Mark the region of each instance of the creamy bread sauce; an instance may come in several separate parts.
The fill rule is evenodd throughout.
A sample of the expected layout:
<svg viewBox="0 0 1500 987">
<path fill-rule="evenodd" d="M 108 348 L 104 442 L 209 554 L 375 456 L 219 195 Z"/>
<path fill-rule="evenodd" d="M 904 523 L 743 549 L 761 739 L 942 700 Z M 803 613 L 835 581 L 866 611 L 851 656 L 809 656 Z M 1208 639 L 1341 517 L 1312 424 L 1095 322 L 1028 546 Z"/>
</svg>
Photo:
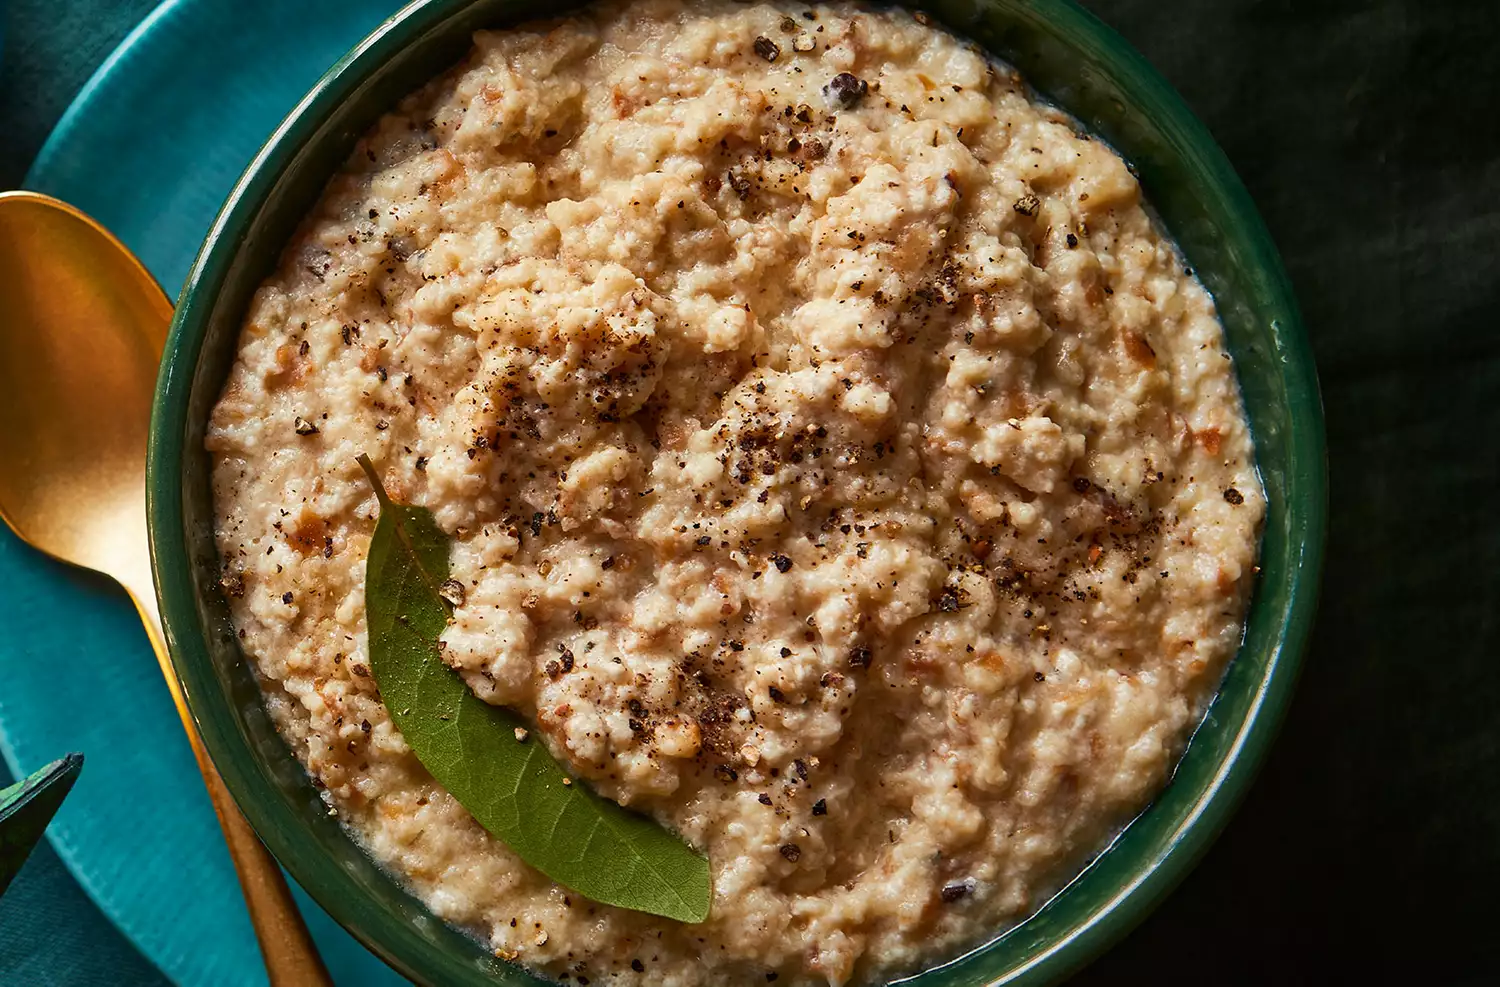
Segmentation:
<svg viewBox="0 0 1500 987">
<path fill-rule="evenodd" d="M 210 434 L 225 591 L 274 720 L 328 802 L 368 851 L 444 919 L 469 929 L 497 953 L 574 983 L 849 983 L 924 967 L 1026 915 L 1160 790 L 1241 637 L 1264 503 L 1231 362 L 1211 299 L 1143 209 L 1139 184 L 1113 150 L 1031 96 L 1017 76 L 919 15 L 883 7 L 648 0 L 591 8 L 575 18 L 479 34 L 469 59 L 405 100 L 363 139 L 254 299 Z M 453 571 L 464 587 L 443 654 L 481 699 L 519 709 L 568 769 L 606 795 L 660 820 L 710 856 L 716 893 L 710 920 L 696 927 L 594 904 L 551 883 L 492 838 L 424 771 L 393 726 L 368 669 L 362 592 L 376 502 L 354 459 L 372 456 L 394 497 L 430 508 L 455 541 Z"/>
</svg>

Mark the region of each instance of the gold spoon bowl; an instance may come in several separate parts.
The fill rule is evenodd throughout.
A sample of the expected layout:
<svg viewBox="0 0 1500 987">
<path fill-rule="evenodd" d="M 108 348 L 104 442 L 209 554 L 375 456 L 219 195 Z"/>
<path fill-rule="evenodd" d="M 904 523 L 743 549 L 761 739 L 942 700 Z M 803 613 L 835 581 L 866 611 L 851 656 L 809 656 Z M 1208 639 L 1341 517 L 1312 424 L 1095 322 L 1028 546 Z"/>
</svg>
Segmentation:
<svg viewBox="0 0 1500 987">
<path fill-rule="evenodd" d="M 111 576 L 126 590 L 139 613 L 190 742 L 230 850 L 273 987 L 316 987 L 330 982 L 277 865 L 239 811 L 206 752 L 168 659 L 151 574 L 146 516 L 146 459 L 154 385 L 173 307 L 153 278 L 124 245 L 83 213 L 53 198 L 29 192 L 2 192 L 0 200 L 0 517 L 26 543 L 56 559 Z"/>
</svg>

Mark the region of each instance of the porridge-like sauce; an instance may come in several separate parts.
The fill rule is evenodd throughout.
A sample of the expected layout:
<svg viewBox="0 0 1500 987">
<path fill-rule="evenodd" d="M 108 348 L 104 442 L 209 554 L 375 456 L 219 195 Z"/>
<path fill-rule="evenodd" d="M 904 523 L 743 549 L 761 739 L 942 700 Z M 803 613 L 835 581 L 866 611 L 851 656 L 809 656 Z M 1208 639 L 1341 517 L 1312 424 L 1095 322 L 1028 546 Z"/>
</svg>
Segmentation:
<svg viewBox="0 0 1500 987">
<path fill-rule="evenodd" d="M 571 982 L 844 984 L 922 967 L 1027 914 L 1159 791 L 1241 638 L 1264 503 L 1231 363 L 1211 300 L 1149 217 L 1127 165 L 977 50 L 909 12 L 848 6 L 648 0 L 593 8 L 572 19 L 477 35 L 468 60 L 405 100 L 363 139 L 254 299 L 209 435 L 226 594 L 277 726 L 351 833 L 440 917 L 470 930 L 498 954 Z M 455 542 L 451 568 L 464 587 L 443 654 L 480 698 L 520 710 L 572 774 L 678 831 L 712 861 L 713 914 L 696 927 L 590 903 L 525 866 L 429 777 L 394 728 L 368 669 L 362 581 L 377 504 L 355 456 L 370 454 L 394 498 L 428 507 Z"/>
</svg>

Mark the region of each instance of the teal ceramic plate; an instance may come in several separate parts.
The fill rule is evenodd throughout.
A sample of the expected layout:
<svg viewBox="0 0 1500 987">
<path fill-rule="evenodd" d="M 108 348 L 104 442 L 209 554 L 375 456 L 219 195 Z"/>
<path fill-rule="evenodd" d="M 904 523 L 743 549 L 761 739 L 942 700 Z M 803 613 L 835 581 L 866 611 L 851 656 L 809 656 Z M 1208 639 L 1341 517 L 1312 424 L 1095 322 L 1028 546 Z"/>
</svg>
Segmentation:
<svg viewBox="0 0 1500 987">
<path fill-rule="evenodd" d="M 187 987 L 248 987 L 266 982 L 227 854 L 171 703 L 132 607 L 111 583 L 53 562 L 28 549 L 0 525 L 0 752 L 18 776 L 72 749 L 86 752 L 89 765 L 48 831 L 55 849 L 100 908 L 170 980 Z M 147 19 L 99 70 L 59 124 L 27 177 L 27 186 L 68 200 L 96 216 L 135 250 L 170 293 L 176 292 L 222 200 L 266 136 L 324 70 L 399 4 L 392 0 L 172 0 Z M 341 984 L 396 984 L 399 979 L 303 896 L 304 907 L 328 963 Z"/>
<path fill-rule="evenodd" d="M 1114 143 L 1137 168 L 1149 197 L 1219 303 L 1239 371 L 1269 500 L 1260 576 L 1243 646 L 1168 788 L 1082 875 L 1028 920 L 971 954 L 915 979 L 923 986 L 1053 982 L 1120 936 L 1176 883 L 1219 831 L 1248 785 L 1286 708 L 1313 613 L 1322 553 L 1325 494 L 1322 418 L 1314 370 L 1287 281 L 1268 235 L 1223 155 L 1169 87 L 1118 36 L 1066 0 L 940 0 L 922 5 L 1021 69 L 1035 86 Z M 471 29 L 564 9 L 532 0 L 424 0 L 383 25 L 309 92 L 236 186 L 188 277 L 158 388 L 148 481 L 157 583 L 176 669 L 214 759 L 246 813 L 279 858 L 338 920 L 404 972 L 430 984 L 535 984 L 435 918 L 373 865 L 338 828 L 268 721 L 219 594 L 203 427 L 222 386 L 248 299 L 359 133 L 403 95 L 465 53 Z"/>
</svg>

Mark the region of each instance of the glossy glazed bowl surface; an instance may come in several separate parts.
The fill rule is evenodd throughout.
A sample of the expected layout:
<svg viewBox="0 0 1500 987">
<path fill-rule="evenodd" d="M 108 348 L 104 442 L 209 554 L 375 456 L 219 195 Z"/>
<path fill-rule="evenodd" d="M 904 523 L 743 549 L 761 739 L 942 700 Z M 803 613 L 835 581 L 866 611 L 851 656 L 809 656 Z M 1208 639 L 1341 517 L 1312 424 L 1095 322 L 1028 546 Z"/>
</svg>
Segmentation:
<svg viewBox="0 0 1500 987">
<path fill-rule="evenodd" d="M 1322 415 L 1315 373 L 1291 291 L 1273 244 L 1226 159 L 1170 87 L 1120 37 L 1068 0 L 941 0 L 917 5 L 1019 69 L 1034 88 L 1111 142 L 1133 165 L 1155 210 L 1217 301 L 1237 367 L 1269 501 L 1259 575 L 1244 642 L 1168 787 L 1084 872 L 1031 917 L 961 958 L 912 979 L 922 986 L 1053 982 L 1080 966 L 1128 930 L 1171 889 L 1219 832 L 1250 782 L 1288 703 L 1314 612 L 1324 533 L 1325 479 Z M 153 562 L 173 661 L 206 744 L 245 813 L 275 855 L 324 908 L 403 974 L 426 984 L 535 984 L 541 981 L 494 958 L 475 941 L 444 924 L 377 867 L 334 821 L 263 710 L 257 684 L 238 646 L 219 587 L 204 426 L 223 385 L 249 298 L 361 133 L 403 96 L 462 57 L 473 30 L 557 14 L 559 7 L 520 0 L 418 0 L 393 17 L 330 70 L 277 130 L 234 189 L 204 243 L 178 304 L 158 386 L 148 476 Z"/>
</svg>

